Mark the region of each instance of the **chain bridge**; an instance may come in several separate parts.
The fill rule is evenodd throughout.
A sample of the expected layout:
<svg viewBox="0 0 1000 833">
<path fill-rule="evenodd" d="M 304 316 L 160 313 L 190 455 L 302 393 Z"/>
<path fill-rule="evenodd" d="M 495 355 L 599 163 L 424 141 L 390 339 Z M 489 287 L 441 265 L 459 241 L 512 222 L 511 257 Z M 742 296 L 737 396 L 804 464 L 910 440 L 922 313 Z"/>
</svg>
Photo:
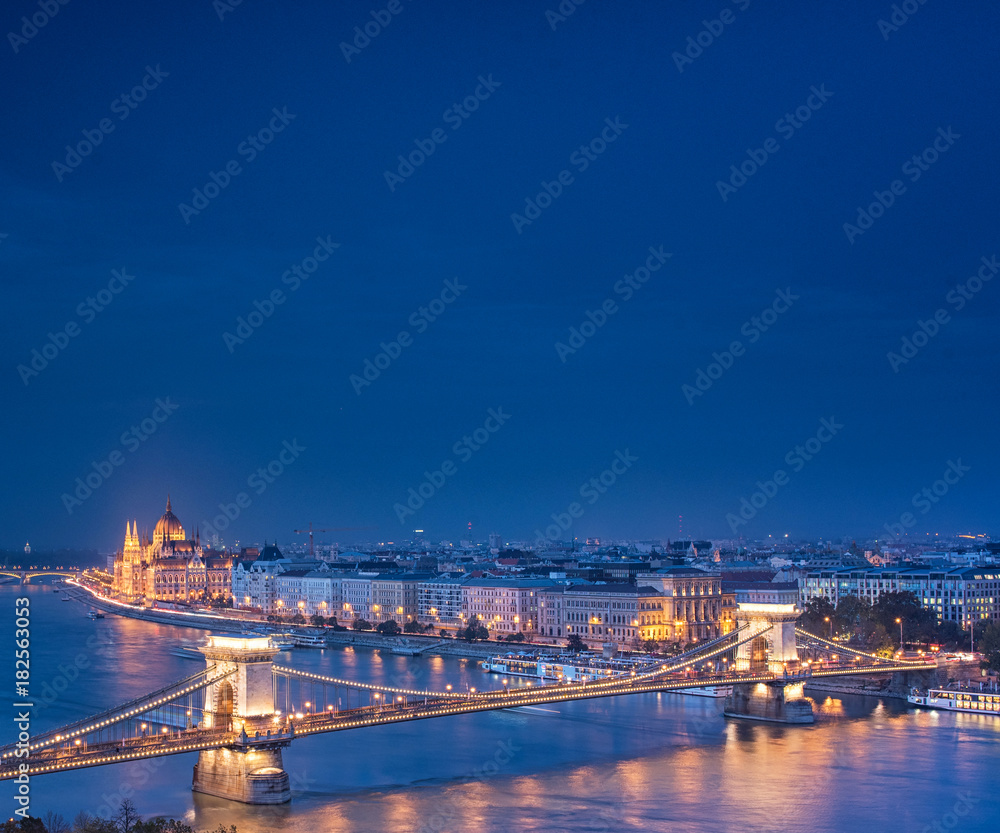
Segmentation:
<svg viewBox="0 0 1000 833">
<path fill-rule="evenodd" d="M 732 687 L 725 706 L 726 716 L 790 723 L 812 723 L 811 703 L 802 696 L 803 685 L 810 679 L 851 675 L 930 672 L 936 663 L 891 660 L 851 649 L 795 627 L 796 612 L 741 609 L 735 630 L 679 656 L 652 662 L 629 671 L 582 683 L 504 687 L 496 690 L 436 691 L 390 687 L 334 678 L 273 664 L 277 650 L 267 637 L 212 635 L 202 650 L 207 666 L 194 675 L 90 717 L 39 735 L 21 734 L 17 742 L 0 748 L 0 780 L 18 779 L 167 755 L 198 752 L 193 778 L 193 790 L 250 804 L 275 804 L 290 801 L 289 779 L 282 762 L 282 751 L 298 737 L 523 706 L 710 686 Z"/>
</svg>

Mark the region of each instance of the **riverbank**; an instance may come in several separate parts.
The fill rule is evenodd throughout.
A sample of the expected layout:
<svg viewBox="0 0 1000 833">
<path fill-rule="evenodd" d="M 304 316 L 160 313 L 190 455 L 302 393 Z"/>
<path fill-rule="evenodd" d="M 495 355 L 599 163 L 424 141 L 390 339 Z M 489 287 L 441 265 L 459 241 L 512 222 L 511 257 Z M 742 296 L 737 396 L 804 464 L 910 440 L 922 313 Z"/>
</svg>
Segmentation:
<svg viewBox="0 0 1000 833">
<path fill-rule="evenodd" d="M 422 649 L 420 653 L 480 659 L 499 653 L 533 647 L 525 643 L 515 644 L 489 642 L 483 643 L 469 643 L 451 638 L 409 634 L 397 636 L 388 636 L 368 631 L 336 631 L 328 628 L 325 636 L 330 646 L 350 646 L 375 650 L 390 650 L 408 647 Z M 89 588 L 81 584 L 66 582 L 66 592 L 73 599 L 103 612 L 161 624 L 237 633 L 257 627 L 275 627 L 275 623 L 252 619 L 236 619 L 218 614 L 208 614 L 141 608 L 107 599 L 97 595 Z"/>
</svg>

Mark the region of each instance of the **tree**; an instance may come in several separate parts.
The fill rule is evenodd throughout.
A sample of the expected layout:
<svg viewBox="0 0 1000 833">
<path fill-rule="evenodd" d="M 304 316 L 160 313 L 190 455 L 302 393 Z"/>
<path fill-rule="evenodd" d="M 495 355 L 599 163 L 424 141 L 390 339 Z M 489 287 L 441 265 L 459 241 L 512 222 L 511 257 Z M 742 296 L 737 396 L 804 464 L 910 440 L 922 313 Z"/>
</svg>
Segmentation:
<svg viewBox="0 0 1000 833">
<path fill-rule="evenodd" d="M 462 638 L 471 643 L 477 640 L 489 640 L 489 632 L 487 628 L 481 624 L 477 615 L 473 615 L 465 629 L 459 631 L 458 635 Z"/>
<path fill-rule="evenodd" d="M 507 635 L 504 639 L 504 641 L 512 643 L 521 643 L 525 641 L 525 635 L 520 632 Z"/>
<path fill-rule="evenodd" d="M 317 613 L 311 616 L 310 620 L 313 625 L 317 627 L 321 627 L 325 626 L 326 622 L 323 616 Z"/>
<path fill-rule="evenodd" d="M 398 624 L 395 620 L 390 619 L 379 624 L 376 629 L 378 633 L 383 635 L 394 636 L 399 634 L 401 630 Z"/>
<path fill-rule="evenodd" d="M 836 608 L 833 621 L 835 633 L 845 633 L 849 639 L 856 639 L 866 642 L 870 632 L 868 624 L 871 619 L 871 606 L 867 601 L 852 595 L 842 597 Z"/>
<path fill-rule="evenodd" d="M 867 641 L 867 647 L 869 651 L 883 657 L 892 657 L 895 652 L 895 642 L 883 625 L 879 623 L 875 625 Z"/>
<path fill-rule="evenodd" d="M 0 825 L 0 833 L 46 833 L 46 829 L 41 819 L 29 816 L 16 820 L 11 819 Z"/>
<path fill-rule="evenodd" d="M 352 628 L 357 631 L 370 631 L 373 627 L 372 623 L 367 620 L 363 618 L 355 620 L 352 624 Z"/>
<path fill-rule="evenodd" d="M 438 635 L 443 638 L 447 638 L 451 635 L 450 634 L 448 630 L 444 628 L 441 628 Z"/>
<path fill-rule="evenodd" d="M 422 625 L 416 621 L 407 621 L 403 627 L 403 632 L 408 633 L 415 634 L 424 632 L 424 629 Z"/>
<path fill-rule="evenodd" d="M 126 798 L 121 803 L 118 811 L 112 819 L 119 833 L 134 833 L 136 827 L 142 820 L 137 810 L 131 800 Z"/>
<path fill-rule="evenodd" d="M 580 635 L 575 633 L 568 636 L 566 647 L 575 653 L 585 650 L 587 646 Z"/>
<path fill-rule="evenodd" d="M 42 818 L 43 825 L 48 833 L 70 833 L 70 827 L 63 817 L 63 816 L 48 810 Z"/>
<path fill-rule="evenodd" d="M 659 647 L 657 641 L 652 639 L 646 639 L 642 644 L 642 650 L 646 653 L 651 654 L 657 651 L 658 647 Z"/>
<path fill-rule="evenodd" d="M 827 619 L 833 620 L 835 609 L 831 602 L 823 596 L 809 600 L 804 606 L 803 612 L 798 621 L 798 626 L 816 635 L 824 637 L 829 637 L 829 626 Z"/>
<path fill-rule="evenodd" d="M 291 621 L 296 624 L 305 624 L 306 620 L 305 616 L 300 612 L 296 612 L 292 618 Z"/>
</svg>

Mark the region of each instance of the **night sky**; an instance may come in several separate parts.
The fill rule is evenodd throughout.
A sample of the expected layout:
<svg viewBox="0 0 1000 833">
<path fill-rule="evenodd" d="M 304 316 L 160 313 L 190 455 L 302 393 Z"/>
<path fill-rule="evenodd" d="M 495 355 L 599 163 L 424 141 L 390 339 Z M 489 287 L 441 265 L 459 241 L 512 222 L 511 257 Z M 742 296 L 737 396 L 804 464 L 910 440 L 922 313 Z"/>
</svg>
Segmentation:
<svg viewBox="0 0 1000 833">
<path fill-rule="evenodd" d="M 997 153 L 997 8 L 981 3 L 892 3 L 693 3 L 447 2 L 68 2 L 50 20 L 38 2 L 4 4 L 0 80 L 7 117 L 0 141 L 4 467 L 0 496 L 0 546 L 116 548 L 128 517 L 151 529 L 168 495 L 186 528 L 207 530 L 228 506 L 223 540 L 290 542 L 304 525 L 378 528 L 321 535 L 325 540 L 401 541 L 423 528 L 431 541 L 501 533 L 508 541 L 538 537 L 680 538 L 723 538 L 878 536 L 892 523 L 911 535 L 995 532 L 997 496 Z"/>
</svg>

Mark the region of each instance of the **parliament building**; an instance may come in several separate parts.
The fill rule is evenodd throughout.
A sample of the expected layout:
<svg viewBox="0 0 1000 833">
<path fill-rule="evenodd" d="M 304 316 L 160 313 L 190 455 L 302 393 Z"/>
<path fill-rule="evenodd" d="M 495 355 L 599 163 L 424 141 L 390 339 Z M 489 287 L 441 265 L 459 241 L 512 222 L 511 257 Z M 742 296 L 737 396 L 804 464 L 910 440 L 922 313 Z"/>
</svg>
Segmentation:
<svg viewBox="0 0 1000 833">
<path fill-rule="evenodd" d="M 231 557 L 202 547 L 198 533 L 190 540 L 178 519 L 172 512 L 168 495 L 166 510 L 157 522 L 151 536 L 145 531 L 140 535 L 136 521 L 127 522 L 124 546 L 114 557 L 114 586 L 118 596 L 124 600 L 150 603 L 154 601 L 181 602 L 207 602 L 214 599 L 222 601 L 231 597 Z"/>
</svg>

